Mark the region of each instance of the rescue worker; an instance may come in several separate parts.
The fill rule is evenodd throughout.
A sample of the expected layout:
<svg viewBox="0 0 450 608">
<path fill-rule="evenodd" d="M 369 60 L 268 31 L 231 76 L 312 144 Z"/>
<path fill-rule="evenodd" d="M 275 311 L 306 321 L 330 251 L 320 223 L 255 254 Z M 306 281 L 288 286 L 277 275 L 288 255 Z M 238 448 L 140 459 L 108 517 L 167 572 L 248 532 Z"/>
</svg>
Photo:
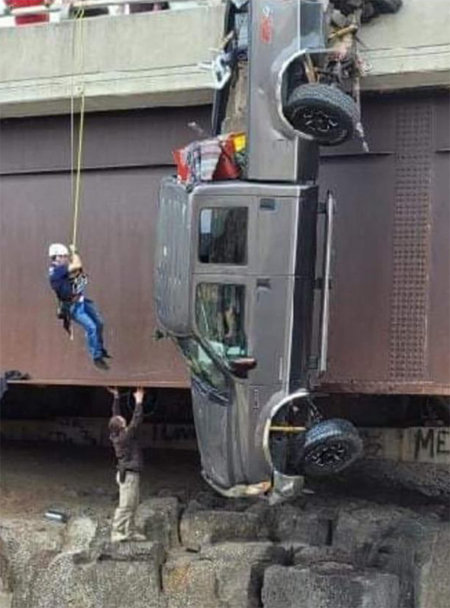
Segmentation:
<svg viewBox="0 0 450 608">
<path fill-rule="evenodd" d="M 135 531 L 135 517 L 139 502 L 140 475 L 143 464 L 142 452 L 139 443 L 139 431 L 143 418 L 143 406 L 144 392 L 143 388 L 137 388 L 133 394 L 135 401 L 135 406 L 132 418 L 129 425 L 121 414 L 120 409 L 119 393 L 117 388 L 110 388 L 109 390 L 113 396 L 112 415 L 109 422 L 110 439 L 113 445 L 117 461 L 117 473 L 116 480 L 119 487 L 119 504 L 115 512 L 112 525 L 111 536 L 111 542 L 136 541 L 145 541 L 147 537 Z"/>
<path fill-rule="evenodd" d="M 49 248 L 50 265 L 48 272 L 50 284 L 58 299 L 59 305 L 59 317 L 63 319 L 65 328 L 69 331 L 71 319 L 82 326 L 85 332 L 87 347 L 95 365 L 99 368 L 105 370 L 109 368 L 104 358 L 111 358 L 103 344 L 103 320 L 94 302 L 85 296 L 85 291 L 87 283 L 87 278 L 83 271 L 81 258 L 76 251 L 74 246 L 70 246 L 70 250 L 62 243 L 52 243 Z"/>
</svg>

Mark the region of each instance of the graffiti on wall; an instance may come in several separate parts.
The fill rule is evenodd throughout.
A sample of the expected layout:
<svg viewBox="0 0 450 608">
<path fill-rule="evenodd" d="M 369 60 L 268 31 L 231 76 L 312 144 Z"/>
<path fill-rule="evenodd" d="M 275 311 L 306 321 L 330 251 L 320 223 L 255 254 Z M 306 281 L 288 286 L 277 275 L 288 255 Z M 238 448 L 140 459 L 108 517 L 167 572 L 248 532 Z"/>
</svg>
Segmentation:
<svg viewBox="0 0 450 608">
<path fill-rule="evenodd" d="M 37 441 L 49 441 L 72 445 L 106 447 L 111 446 L 107 426 L 107 420 L 102 418 L 63 418 L 50 421 L 22 420 L 3 420 L 0 437 L 4 440 Z M 159 448 L 186 449 L 191 450 L 196 448 L 196 438 L 194 426 L 190 424 L 174 424 L 162 422 L 152 424 L 144 423 L 141 428 L 141 444 L 143 448 Z"/>
<path fill-rule="evenodd" d="M 409 462 L 450 465 L 450 427 L 416 427 L 401 429 L 384 428 L 372 429 L 360 429 L 364 442 L 366 459 L 386 459 Z"/>
<path fill-rule="evenodd" d="M 446 428 L 418 428 L 415 433 L 414 446 L 414 460 L 420 460 L 423 455 L 427 456 L 432 459 L 442 456 L 450 456 L 450 429 Z"/>
</svg>

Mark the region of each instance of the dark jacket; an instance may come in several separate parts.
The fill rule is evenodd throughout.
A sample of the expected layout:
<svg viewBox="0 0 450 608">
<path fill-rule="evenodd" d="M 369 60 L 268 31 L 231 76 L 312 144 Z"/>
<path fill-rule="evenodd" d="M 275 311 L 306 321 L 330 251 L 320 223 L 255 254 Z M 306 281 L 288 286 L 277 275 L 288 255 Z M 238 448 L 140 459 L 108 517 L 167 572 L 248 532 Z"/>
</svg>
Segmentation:
<svg viewBox="0 0 450 608">
<path fill-rule="evenodd" d="M 84 293 L 87 283 L 87 275 L 81 271 L 69 272 L 68 265 L 58 265 L 52 264 L 49 268 L 48 273 L 50 284 L 60 301 L 70 303 L 78 300 Z"/>
<path fill-rule="evenodd" d="M 116 434 L 111 434 L 110 439 L 113 445 L 118 462 L 118 470 L 122 475 L 127 471 L 131 471 L 138 472 L 142 471 L 143 465 L 142 453 L 139 443 L 139 429 L 143 419 L 143 408 L 142 404 L 136 404 L 132 418 L 127 428 Z M 113 416 L 120 415 L 120 404 L 118 399 L 114 399 L 112 411 Z"/>
<path fill-rule="evenodd" d="M 71 301 L 73 295 L 71 282 L 70 281 L 68 267 L 67 265 L 58 265 L 52 264 L 49 268 L 48 273 L 50 284 L 60 301 Z"/>
</svg>

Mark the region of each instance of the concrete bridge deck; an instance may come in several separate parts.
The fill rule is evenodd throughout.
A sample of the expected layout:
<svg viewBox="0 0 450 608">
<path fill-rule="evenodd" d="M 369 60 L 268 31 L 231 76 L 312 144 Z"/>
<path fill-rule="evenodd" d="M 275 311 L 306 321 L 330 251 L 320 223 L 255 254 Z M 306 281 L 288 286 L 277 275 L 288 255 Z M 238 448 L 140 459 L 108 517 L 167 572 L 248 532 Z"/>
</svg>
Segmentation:
<svg viewBox="0 0 450 608">
<path fill-rule="evenodd" d="M 200 63 L 211 59 L 211 50 L 217 48 L 222 37 L 224 5 L 215 0 L 209 5 L 178 11 L 86 18 L 80 28 L 81 42 L 76 44 L 75 55 L 71 50 L 76 28 L 72 20 L 35 26 L 0 28 L 0 117 L 69 114 L 72 95 L 78 96 L 84 85 L 87 111 L 101 111 L 147 107 L 208 104 L 212 98 L 210 74 L 198 68 Z M 380 16 L 361 31 L 362 55 L 372 70 L 362 83 L 363 89 L 388 91 L 418 87 L 450 87 L 450 5 L 447 0 L 404 0 L 404 6 L 397 14 Z"/>
</svg>

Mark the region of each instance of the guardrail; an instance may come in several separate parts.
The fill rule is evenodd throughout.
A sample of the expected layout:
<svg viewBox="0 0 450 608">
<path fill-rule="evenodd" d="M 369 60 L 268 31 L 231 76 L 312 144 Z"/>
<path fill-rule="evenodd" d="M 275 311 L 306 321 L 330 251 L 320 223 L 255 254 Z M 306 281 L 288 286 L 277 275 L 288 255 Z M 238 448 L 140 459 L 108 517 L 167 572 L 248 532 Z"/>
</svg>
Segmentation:
<svg viewBox="0 0 450 608">
<path fill-rule="evenodd" d="M 0 10 L 0 26 L 15 25 L 11 18 L 16 18 L 16 25 L 26 25 L 19 19 L 24 17 L 47 16 L 53 15 L 60 18 L 55 21 L 71 19 L 82 11 L 86 10 L 86 17 L 93 16 L 95 9 L 106 9 L 105 15 L 128 14 L 138 7 L 141 12 L 156 10 L 177 10 L 205 6 L 217 6 L 224 0 L 177 0 L 170 2 L 158 0 L 70 0 L 66 1 L 36 0 L 36 4 L 32 6 L 13 6 L 19 4 L 18 0 L 10 0 L 10 4 Z M 7 21 L 13 23 L 5 23 Z"/>
</svg>

